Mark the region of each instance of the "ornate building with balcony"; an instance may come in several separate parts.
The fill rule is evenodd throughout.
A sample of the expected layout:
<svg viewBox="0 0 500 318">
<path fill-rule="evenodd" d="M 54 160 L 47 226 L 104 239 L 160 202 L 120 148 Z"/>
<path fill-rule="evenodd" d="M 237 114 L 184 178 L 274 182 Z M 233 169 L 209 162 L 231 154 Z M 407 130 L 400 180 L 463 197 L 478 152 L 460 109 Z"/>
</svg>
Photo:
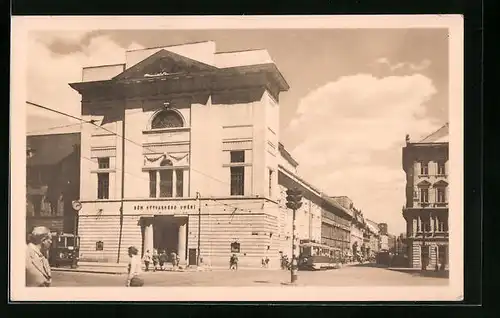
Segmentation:
<svg viewBox="0 0 500 318">
<path fill-rule="evenodd" d="M 448 139 L 449 131 L 448 124 L 444 124 L 440 129 L 418 142 L 411 142 L 408 135 L 406 139 L 406 145 L 403 149 L 402 155 L 403 159 L 403 169 L 406 174 L 406 204 L 403 208 L 403 215 L 407 223 L 407 242 L 410 267 L 430 269 L 441 268 L 447 268 L 449 255 L 448 246 L 448 201 L 449 193 L 448 180 L 449 168 Z"/>
</svg>

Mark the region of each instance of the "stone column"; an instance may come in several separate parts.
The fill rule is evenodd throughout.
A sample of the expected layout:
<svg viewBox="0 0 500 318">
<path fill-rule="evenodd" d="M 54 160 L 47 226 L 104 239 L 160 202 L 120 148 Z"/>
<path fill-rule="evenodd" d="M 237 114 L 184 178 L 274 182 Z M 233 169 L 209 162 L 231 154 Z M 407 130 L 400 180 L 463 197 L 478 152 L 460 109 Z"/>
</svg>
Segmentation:
<svg viewBox="0 0 500 318">
<path fill-rule="evenodd" d="M 154 218 L 145 218 L 144 221 L 144 227 L 145 225 L 144 232 L 144 249 L 143 253 L 147 251 L 148 250 L 149 250 L 151 254 L 153 252 L 154 244 L 153 220 L 153 219 Z"/>
<path fill-rule="evenodd" d="M 180 260 L 180 264 L 185 264 L 186 262 L 186 255 L 187 225 L 187 220 L 182 220 L 182 224 L 181 222 L 179 226 L 178 239 L 178 255 Z"/>
</svg>

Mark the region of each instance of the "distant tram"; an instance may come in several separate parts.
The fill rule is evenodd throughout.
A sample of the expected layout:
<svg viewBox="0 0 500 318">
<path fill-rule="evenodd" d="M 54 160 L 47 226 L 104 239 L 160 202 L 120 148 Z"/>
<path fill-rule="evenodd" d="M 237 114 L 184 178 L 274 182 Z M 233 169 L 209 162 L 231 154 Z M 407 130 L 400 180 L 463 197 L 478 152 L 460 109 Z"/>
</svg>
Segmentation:
<svg viewBox="0 0 500 318">
<path fill-rule="evenodd" d="M 304 241 L 299 244 L 300 252 L 298 262 L 298 266 L 299 270 L 316 270 L 337 268 L 337 264 L 341 263 L 341 249 L 318 243 L 310 241 Z"/>
</svg>

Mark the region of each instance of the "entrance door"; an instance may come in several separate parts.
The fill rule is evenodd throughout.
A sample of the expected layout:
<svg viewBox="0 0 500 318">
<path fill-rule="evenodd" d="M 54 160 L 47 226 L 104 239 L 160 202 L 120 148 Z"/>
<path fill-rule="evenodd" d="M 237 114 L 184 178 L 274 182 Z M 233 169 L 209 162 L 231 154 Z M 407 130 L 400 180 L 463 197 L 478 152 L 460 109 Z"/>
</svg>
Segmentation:
<svg viewBox="0 0 500 318">
<path fill-rule="evenodd" d="M 197 249 L 189 249 L 188 254 L 188 264 L 191 265 L 196 265 L 197 261 Z"/>
<path fill-rule="evenodd" d="M 178 243 L 178 232 L 179 228 L 174 218 L 170 216 L 155 216 L 154 223 L 154 247 L 159 251 L 164 251 L 169 255 L 173 252 L 178 253 L 177 247 Z"/>
</svg>

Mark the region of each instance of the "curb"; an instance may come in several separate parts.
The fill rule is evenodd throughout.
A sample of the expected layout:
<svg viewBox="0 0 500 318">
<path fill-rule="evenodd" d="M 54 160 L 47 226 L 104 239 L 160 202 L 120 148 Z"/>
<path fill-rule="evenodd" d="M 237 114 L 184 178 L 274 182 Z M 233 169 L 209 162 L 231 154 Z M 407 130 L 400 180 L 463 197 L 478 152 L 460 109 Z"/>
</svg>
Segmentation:
<svg viewBox="0 0 500 318">
<path fill-rule="evenodd" d="M 127 272 L 125 271 L 110 271 L 94 269 L 79 269 L 59 268 L 51 268 L 51 271 L 56 272 L 66 272 L 83 273 L 104 274 L 116 275 L 120 275 L 127 274 Z M 205 272 L 212 271 L 209 269 L 205 269 L 203 270 L 171 270 L 157 271 L 160 272 Z M 143 274 L 146 273 L 154 273 L 151 271 L 145 272 L 144 270 Z"/>
<path fill-rule="evenodd" d="M 113 271 L 94 270 L 86 269 L 67 269 L 55 268 L 51 268 L 51 271 L 56 272 L 67 272 L 86 273 L 102 274 L 119 275 L 126 274 L 126 272 L 119 271 L 121 272 Z"/>
</svg>

